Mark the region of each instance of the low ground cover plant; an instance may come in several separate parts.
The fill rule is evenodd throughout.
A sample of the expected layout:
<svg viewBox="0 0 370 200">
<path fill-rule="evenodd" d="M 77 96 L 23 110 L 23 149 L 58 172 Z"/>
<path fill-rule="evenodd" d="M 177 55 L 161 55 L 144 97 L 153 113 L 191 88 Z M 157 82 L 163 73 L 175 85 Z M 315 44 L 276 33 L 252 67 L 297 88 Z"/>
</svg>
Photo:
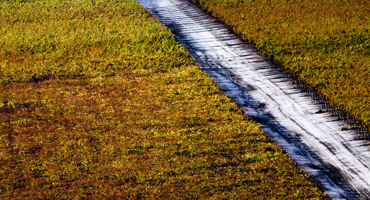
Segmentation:
<svg viewBox="0 0 370 200">
<path fill-rule="evenodd" d="M 357 120 L 366 127 L 370 128 L 370 81 L 369 77 L 370 73 L 370 8 L 369 1 L 361 0 L 340 1 L 334 0 L 313 0 L 307 1 L 295 0 L 291 1 L 279 0 L 264 1 L 260 0 L 255 1 L 247 0 L 193 0 L 216 16 L 223 20 L 246 39 L 252 43 L 265 55 L 274 60 L 292 73 L 330 103 Z"/>
<path fill-rule="evenodd" d="M 295 165 L 281 149 L 265 136 L 258 125 L 246 119 L 242 111 L 221 92 L 215 83 L 196 66 L 186 51 L 173 38 L 171 32 L 132 0 L 78 0 L 72 1 L 52 0 L 8 1 L 0 0 L 0 64 L 1 68 L 0 101 L 0 199 L 138 199 L 143 198 L 162 199 L 177 198 L 282 199 L 305 198 L 327 198 L 305 173 Z"/>
</svg>

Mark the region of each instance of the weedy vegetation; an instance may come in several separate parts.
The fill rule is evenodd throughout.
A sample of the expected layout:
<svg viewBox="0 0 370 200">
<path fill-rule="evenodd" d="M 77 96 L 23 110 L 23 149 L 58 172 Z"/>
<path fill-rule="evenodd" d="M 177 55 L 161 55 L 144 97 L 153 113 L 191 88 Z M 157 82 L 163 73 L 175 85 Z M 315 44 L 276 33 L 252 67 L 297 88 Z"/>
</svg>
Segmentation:
<svg viewBox="0 0 370 200">
<path fill-rule="evenodd" d="M 239 34 L 252 43 L 265 55 L 285 68 L 331 104 L 369 130 L 370 126 L 370 74 L 370 2 L 363 0 L 340 1 L 334 0 L 311 0 L 307 1 L 297 0 L 286 1 L 279 0 L 193 0 L 230 25 Z"/>
<path fill-rule="evenodd" d="M 0 64 L 1 68 L 0 101 L 0 199 L 137 199 L 141 198 L 162 199 L 176 198 L 253 199 L 327 198 L 305 173 L 295 165 L 281 149 L 265 136 L 258 125 L 248 120 L 234 103 L 221 93 L 217 85 L 198 68 L 184 49 L 173 38 L 171 32 L 132 0 L 28 0 L 0 0 Z"/>
</svg>

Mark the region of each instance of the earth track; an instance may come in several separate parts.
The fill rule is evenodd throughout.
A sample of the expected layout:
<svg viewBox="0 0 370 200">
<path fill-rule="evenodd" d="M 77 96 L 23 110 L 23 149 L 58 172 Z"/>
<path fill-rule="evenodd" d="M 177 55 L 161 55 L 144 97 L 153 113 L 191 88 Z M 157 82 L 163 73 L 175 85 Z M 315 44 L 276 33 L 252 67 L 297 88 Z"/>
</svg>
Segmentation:
<svg viewBox="0 0 370 200">
<path fill-rule="evenodd" d="M 246 114 L 261 125 L 266 134 L 288 153 L 291 159 L 312 176 L 315 182 L 322 186 L 325 193 L 330 195 L 334 199 L 370 199 L 370 158 L 369 143 L 365 140 L 361 140 L 359 135 L 355 130 L 349 129 L 347 124 L 330 113 L 323 111 L 322 102 L 313 100 L 310 93 L 305 92 L 306 89 L 299 84 L 292 84 L 292 79 L 284 74 L 251 46 L 229 31 L 226 26 L 205 13 L 195 5 L 185 0 L 140 0 L 141 4 L 145 7 L 164 24 L 172 30 L 177 41 L 181 42 L 204 71 L 215 80 L 225 94 L 234 101 L 244 110 L 248 109 Z"/>
</svg>

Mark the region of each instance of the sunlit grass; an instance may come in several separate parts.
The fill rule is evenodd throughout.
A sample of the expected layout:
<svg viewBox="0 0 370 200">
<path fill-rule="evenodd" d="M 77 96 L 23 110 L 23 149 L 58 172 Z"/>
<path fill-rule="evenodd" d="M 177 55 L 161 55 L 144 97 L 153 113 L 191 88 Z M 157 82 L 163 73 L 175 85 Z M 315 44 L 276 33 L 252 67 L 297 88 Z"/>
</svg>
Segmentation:
<svg viewBox="0 0 370 200">
<path fill-rule="evenodd" d="M 0 114 L 0 199 L 87 199 L 130 199 L 147 198 L 158 199 L 181 198 L 228 198 L 261 199 L 325 198 L 321 192 L 305 173 L 296 166 L 280 148 L 267 138 L 257 125 L 245 118 L 242 111 L 221 92 L 215 83 L 200 71 L 180 44 L 175 42 L 171 33 L 134 1 L 44 1 L 0 1 L 0 42 L 3 47 L 0 51 L 1 73 Z"/>
</svg>

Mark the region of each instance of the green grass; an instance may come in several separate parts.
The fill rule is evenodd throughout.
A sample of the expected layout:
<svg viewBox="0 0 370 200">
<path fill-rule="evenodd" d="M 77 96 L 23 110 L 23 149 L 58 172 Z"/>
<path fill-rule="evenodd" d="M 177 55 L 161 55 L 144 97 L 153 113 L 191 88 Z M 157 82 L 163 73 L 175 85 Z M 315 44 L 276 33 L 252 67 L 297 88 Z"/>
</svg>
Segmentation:
<svg viewBox="0 0 370 200">
<path fill-rule="evenodd" d="M 1 73 L 0 114 L 0 199 L 136 199 L 140 198 L 163 199 L 175 198 L 252 199 L 275 199 L 326 198 L 308 176 L 292 162 L 284 152 L 265 136 L 258 125 L 246 119 L 241 110 L 222 93 L 214 82 L 194 64 L 187 52 L 174 40 L 171 33 L 136 3 L 127 0 L 97 1 L 78 0 L 74 1 L 46 0 L 42 1 L 0 1 L 0 58 Z"/>
<path fill-rule="evenodd" d="M 235 31 L 254 44 L 265 55 L 277 62 L 309 86 L 330 103 L 356 120 L 365 127 L 370 128 L 370 77 L 370 8 L 369 1 L 361 0 L 338 1 L 334 0 L 313 0 L 307 1 L 295 0 L 291 1 L 279 0 L 266 1 L 262 0 L 255 1 L 247 0 L 194 0 L 231 26 Z"/>
</svg>

